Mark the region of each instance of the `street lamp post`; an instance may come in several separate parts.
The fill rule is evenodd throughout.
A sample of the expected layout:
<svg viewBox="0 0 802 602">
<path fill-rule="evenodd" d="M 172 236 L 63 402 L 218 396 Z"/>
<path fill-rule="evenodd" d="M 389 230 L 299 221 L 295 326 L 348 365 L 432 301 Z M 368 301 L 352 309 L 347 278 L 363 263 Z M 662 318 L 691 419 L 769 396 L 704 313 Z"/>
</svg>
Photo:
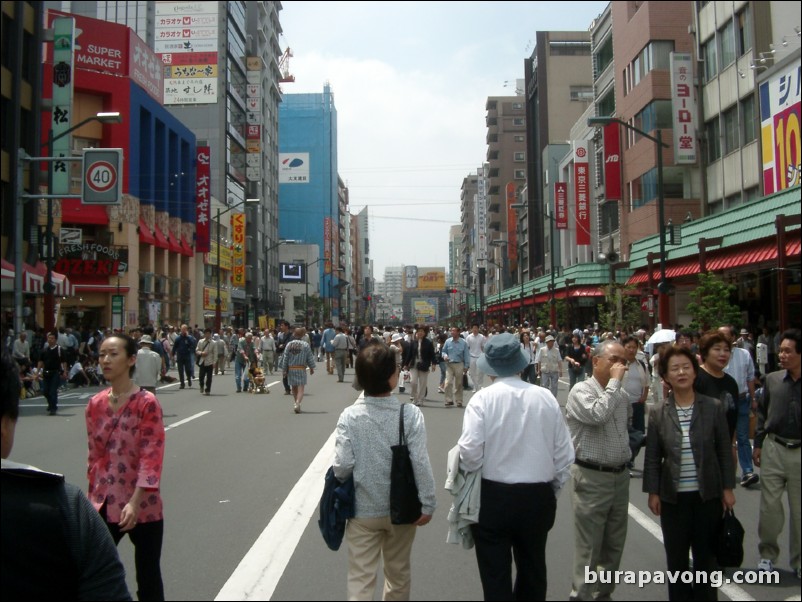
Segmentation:
<svg viewBox="0 0 802 602">
<path fill-rule="evenodd" d="M 309 268 L 315 265 L 326 257 L 320 257 L 314 261 L 310 263 L 304 263 L 305 294 L 304 299 L 304 310 L 305 308 L 304 325 L 308 331 L 309 325 L 308 302 L 309 271 Z"/>
<path fill-rule="evenodd" d="M 47 179 L 48 189 L 47 199 L 46 238 L 47 255 L 45 263 L 47 269 L 44 287 L 44 326 L 46 332 L 51 332 L 55 325 L 54 305 L 54 294 L 55 288 L 52 282 L 53 215 L 53 200 L 56 196 L 53 191 L 53 163 L 57 160 L 68 160 L 68 157 L 59 159 L 52 156 L 53 143 L 94 120 L 103 123 L 122 123 L 122 115 L 118 112 L 101 112 L 87 118 L 55 136 L 52 127 L 48 132 L 47 145 L 49 157 L 27 157 L 24 152 L 20 152 L 20 161 L 50 161 Z M 15 311 L 18 315 L 17 319 L 21 325 L 22 311 L 22 209 L 22 205 L 29 196 L 17 194 L 17 226 L 15 240 Z M 20 189 L 22 184 L 20 179 Z"/>
<path fill-rule="evenodd" d="M 668 294 L 670 287 L 666 278 L 666 247 L 665 218 L 665 204 L 663 188 L 663 147 L 668 147 L 668 144 L 663 143 L 661 129 L 657 128 L 655 137 L 620 119 L 608 116 L 601 116 L 597 117 L 588 117 L 587 126 L 604 126 L 612 123 L 616 123 L 639 134 L 644 137 L 656 143 L 657 149 L 657 194 L 659 229 L 660 271 L 660 281 L 658 285 L 658 314 L 660 323 L 665 327 L 670 323 L 668 303 Z"/>
<path fill-rule="evenodd" d="M 215 311 L 215 334 L 220 332 L 222 318 L 221 314 L 222 310 L 221 303 L 222 303 L 221 294 L 221 239 L 220 232 L 221 224 L 220 219 L 222 215 L 242 205 L 259 203 L 260 199 L 255 198 L 247 199 L 235 204 L 222 211 L 218 207 L 216 213 L 216 222 L 217 226 L 216 241 L 216 288 Z"/>
</svg>

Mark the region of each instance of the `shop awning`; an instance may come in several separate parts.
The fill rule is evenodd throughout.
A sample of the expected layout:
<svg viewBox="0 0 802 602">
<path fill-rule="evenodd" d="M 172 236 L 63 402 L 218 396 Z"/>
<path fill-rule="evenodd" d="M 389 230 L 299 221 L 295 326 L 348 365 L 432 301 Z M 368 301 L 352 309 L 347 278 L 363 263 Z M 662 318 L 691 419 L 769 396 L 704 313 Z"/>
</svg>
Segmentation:
<svg viewBox="0 0 802 602">
<path fill-rule="evenodd" d="M 182 247 L 173 234 L 168 234 L 168 242 L 170 252 L 181 254 L 182 252 Z"/>
<path fill-rule="evenodd" d="M 181 253 L 189 257 L 194 256 L 194 251 L 191 244 L 188 242 L 186 238 L 182 237 L 181 243 L 182 249 Z"/>
<path fill-rule="evenodd" d="M 157 224 L 155 227 L 154 225 L 155 242 L 155 246 L 165 249 L 169 249 L 169 243 L 167 239 Z"/>
<path fill-rule="evenodd" d="M 150 229 L 147 225 L 145 221 L 140 216 L 139 223 L 139 241 L 152 245 L 155 245 L 155 239 Z"/>
<path fill-rule="evenodd" d="M 62 217 L 62 223 L 79 224 L 108 225 L 109 219 L 106 207 L 102 205 L 87 205 L 82 203 L 80 199 L 62 199 L 61 205 Z"/>
<path fill-rule="evenodd" d="M 23 262 L 23 292 L 29 294 L 43 294 L 47 271 L 45 264 L 41 262 L 37 262 L 34 266 Z M 55 296 L 72 296 L 74 293 L 74 287 L 66 276 L 52 270 L 52 280 L 55 287 Z M 14 280 L 15 270 L 14 265 L 5 260 L 2 260 L 2 279 Z"/>
</svg>

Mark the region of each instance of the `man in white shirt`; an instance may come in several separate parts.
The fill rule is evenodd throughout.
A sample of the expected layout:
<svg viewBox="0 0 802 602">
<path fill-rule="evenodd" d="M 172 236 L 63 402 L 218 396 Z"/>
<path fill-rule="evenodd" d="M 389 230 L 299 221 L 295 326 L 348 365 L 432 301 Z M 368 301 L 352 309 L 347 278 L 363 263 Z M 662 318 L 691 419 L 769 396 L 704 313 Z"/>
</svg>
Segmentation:
<svg viewBox="0 0 802 602">
<path fill-rule="evenodd" d="M 134 382 L 142 388 L 155 394 L 156 390 L 156 384 L 161 376 L 163 361 L 162 357 L 156 352 L 152 350 L 152 341 L 151 337 L 147 335 L 143 335 L 139 341 L 140 349 L 137 354 L 134 377 Z"/>
<path fill-rule="evenodd" d="M 478 564 L 485 599 L 546 600 L 546 546 L 548 533 L 554 523 L 557 495 L 569 477 L 569 470 L 574 461 L 574 452 L 568 429 L 557 401 L 549 391 L 521 380 L 519 376 L 529 362 L 514 334 L 500 333 L 487 342 L 484 353 L 479 360 L 479 369 L 496 379 L 491 385 L 474 394 L 465 411 L 462 433 L 458 443 L 461 464 L 466 472 L 482 470 L 481 512 L 479 522 L 472 526 Z M 511 560 L 516 559 L 516 580 L 513 588 Z"/>
<path fill-rule="evenodd" d="M 559 378 L 562 378 L 562 358 L 553 336 L 550 335 L 545 338 L 545 346 L 541 346 L 538 350 L 535 357 L 535 362 L 537 375 L 541 378 L 541 386 L 548 388 L 556 399 L 557 398 Z"/>
<path fill-rule="evenodd" d="M 13 342 L 13 358 L 19 362 L 21 360 L 27 360 L 30 364 L 30 344 L 27 340 L 27 335 L 25 331 L 21 331 L 19 335 L 18 339 Z"/>
<path fill-rule="evenodd" d="M 276 345 L 275 340 L 271 337 L 268 329 L 265 329 L 259 343 L 262 361 L 262 368 L 265 374 L 272 374 L 275 360 Z"/>
<path fill-rule="evenodd" d="M 487 340 L 485 336 L 479 332 L 479 328 L 478 324 L 473 324 L 471 333 L 465 339 L 468 346 L 470 361 L 469 373 L 473 384 L 473 390 L 478 391 L 482 385 L 484 375 L 477 366 L 477 362 L 484 350 Z"/>
</svg>

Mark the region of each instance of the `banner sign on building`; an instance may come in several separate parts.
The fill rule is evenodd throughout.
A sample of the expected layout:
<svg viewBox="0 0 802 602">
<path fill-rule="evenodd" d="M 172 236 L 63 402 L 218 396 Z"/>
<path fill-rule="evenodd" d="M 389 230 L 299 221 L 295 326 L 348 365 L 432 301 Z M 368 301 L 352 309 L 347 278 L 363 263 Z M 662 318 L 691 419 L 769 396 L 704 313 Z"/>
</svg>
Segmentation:
<svg viewBox="0 0 802 602">
<path fill-rule="evenodd" d="M 610 201 L 620 201 L 622 196 L 621 156 L 620 141 L 620 123 L 614 122 L 606 125 L 603 130 L 604 146 L 604 169 L 605 191 L 605 200 Z"/>
<path fill-rule="evenodd" d="M 693 71 L 692 57 L 690 53 L 684 53 L 672 52 L 670 56 L 674 150 L 675 164 L 695 164 L 697 160 L 697 149 L 695 119 L 696 113 L 696 101 L 694 96 Z"/>
<path fill-rule="evenodd" d="M 576 246 L 587 246 L 591 244 L 590 227 L 589 190 L 588 145 L 587 141 L 579 141 L 574 143 L 574 183 L 576 208 L 575 212 L 576 230 Z"/>
<path fill-rule="evenodd" d="M 760 111 L 764 194 L 768 195 L 799 185 L 802 171 L 802 123 L 800 117 L 800 86 L 802 86 L 802 68 L 798 62 L 776 74 L 759 85 Z"/>
<path fill-rule="evenodd" d="M 82 282 L 77 276 L 94 276 L 105 277 L 122 275 L 128 271 L 128 248 L 116 246 L 110 246 L 88 242 L 81 244 L 61 244 L 58 251 L 58 258 L 53 269 L 58 272 L 69 276 L 77 282 Z"/>
<path fill-rule="evenodd" d="M 70 17 L 58 17 L 53 20 L 54 39 L 53 46 L 53 76 L 52 107 L 50 128 L 52 132 L 52 147 L 49 151 L 53 157 L 65 157 L 71 155 L 71 147 L 70 136 L 66 135 L 71 127 L 74 78 L 74 60 L 75 20 Z M 52 172 L 52 194 L 70 194 L 70 172 L 65 161 L 54 161 L 49 168 Z"/>
<path fill-rule="evenodd" d="M 230 272 L 232 268 L 232 261 L 231 248 L 225 245 L 220 245 L 220 252 L 219 265 L 221 270 L 228 271 Z M 217 248 L 218 249 L 217 243 L 213 241 L 210 244 L 210 249 L 208 253 L 204 254 L 204 263 L 207 265 L 218 266 Z"/>
<path fill-rule="evenodd" d="M 196 200 L 196 237 L 195 250 L 200 253 L 207 253 L 210 249 L 211 198 L 210 181 L 210 146 L 197 146 L 196 151 L 196 182 L 195 186 Z"/>
<path fill-rule="evenodd" d="M 245 274 L 246 248 L 246 218 L 244 213 L 233 213 L 231 217 L 232 239 L 233 244 L 232 255 L 232 285 L 238 287 L 244 287 L 246 282 Z"/>
<path fill-rule="evenodd" d="M 306 184 L 310 182 L 310 164 L 309 153 L 279 153 L 279 184 Z"/>
<path fill-rule="evenodd" d="M 325 217 L 323 221 L 324 243 L 324 274 L 331 274 L 332 270 L 332 217 Z"/>
<path fill-rule="evenodd" d="M 488 258 L 487 247 L 487 192 L 488 184 L 487 179 L 488 165 L 486 164 L 477 170 L 478 180 L 478 191 L 475 202 L 476 239 L 477 258 L 479 263 L 479 267 L 486 267 L 486 262 Z"/>
<path fill-rule="evenodd" d="M 408 265 L 404 267 L 404 280 L 402 284 L 402 289 L 405 291 L 416 290 L 418 287 L 418 270 L 417 266 Z"/>
<path fill-rule="evenodd" d="M 217 2 L 155 2 L 154 49 L 161 59 L 164 66 L 164 105 L 216 104 L 218 97 L 218 34 L 220 27 Z"/>
<path fill-rule="evenodd" d="M 204 287 L 203 292 L 203 306 L 204 310 L 211 311 L 216 310 L 216 305 L 217 291 L 216 287 Z M 226 314 L 229 310 L 229 305 L 230 295 L 228 290 L 221 288 L 220 292 L 221 304 L 221 312 Z"/>
<path fill-rule="evenodd" d="M 556 182 L 554 185 L 555 209 L 555 229 L 568 229 L 568 208 L 567 197 L 568 191 L 566 182 Z"/>
<path fill-rule="evenodd" d="M 248 124 L 246 128 L 247 151 L 246 160 L 246 180 L 256 182 L 261 182 L 262 155 L 261 150 L 261 124 Z M 246 89 L 246 96 L 247 110 L 261 113 L 263 104 L 262 93 L 262 86 L 257 84 L 247 84 Z M 248 56 L 246 63 L 247 70 L 249 74 L 253 72 L 261 73 L 263 63 L 260 57 Z"/>
<path fill-rule="evenodd" d="M 428 290 L 442 292 L 445 288 L 446 284 L 445 273 L 445 268 L 417 267 L 417 291 Z"/>
<path fill-rule="evenodd" d="M 437 322 L 437 298 L 418 298 L 411 300 L 412 311 L 413 315 L 413 323 L 418 324 L 433 324 Z"/>
<path fill-rule="evenodd" d="M 516 209 L 512 207 L 516 200 L 516 186 L 514 182 L 508 182 L 506 186 L 507 229 L 507 257 L 510 262 L 517 261 L 517 213 Z"/>
</svg>

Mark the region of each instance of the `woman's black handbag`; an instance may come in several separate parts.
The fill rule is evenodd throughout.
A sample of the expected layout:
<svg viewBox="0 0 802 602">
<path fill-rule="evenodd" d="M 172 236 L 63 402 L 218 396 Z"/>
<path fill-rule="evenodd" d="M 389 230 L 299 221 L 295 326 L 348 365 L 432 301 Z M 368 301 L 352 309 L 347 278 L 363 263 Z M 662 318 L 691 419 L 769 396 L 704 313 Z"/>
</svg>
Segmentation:
<svg viewBox="0 0 802 602">
<path fill-rule="evenodd" d="M 410 457 L 404 430 L 404 409 L 405 403 L 400 406 L 399 431 L 399 444 L 391 447 L 392 455 L 390 497 L 390 515 L 392 524 L 409 524 L 418 520 L 422 512 L 422 505 L 419 499 L 412 463 Z"/>
<path fill-rule="evenodd" d="M 731 567 L 736 568 L 741 566 L 744 553 L 743 549 L 744 529 L 732 510 L 728 510 L 724 515 L 719 528 L 715 545 L 715 550 L 716 556 L 719 566 L 724 568 Z"/>
</svg>

